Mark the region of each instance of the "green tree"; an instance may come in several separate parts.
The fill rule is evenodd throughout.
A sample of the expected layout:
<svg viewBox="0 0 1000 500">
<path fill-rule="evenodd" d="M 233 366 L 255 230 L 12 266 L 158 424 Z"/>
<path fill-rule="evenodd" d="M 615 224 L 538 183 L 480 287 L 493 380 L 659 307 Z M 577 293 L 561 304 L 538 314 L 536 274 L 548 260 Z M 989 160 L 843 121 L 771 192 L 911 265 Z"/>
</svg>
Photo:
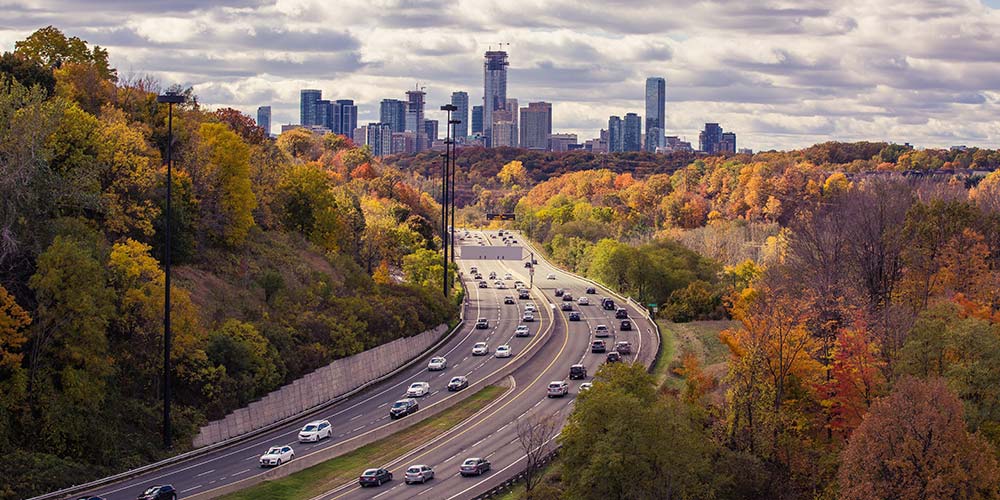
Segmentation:
<svg viewBox="0 0 1000 500">
<path fill-rule="evenodd" d="M 11 52 L 4 52 L 0 57 L 0 84 L 7 78 L 12 78 L 28 88 L 38 85 L 50 96 L 55 92 L 55 80 L 52 69 L 21 55 Z"/>
<path fill-rule="evenodd" d="M 93 49 L 88 48 L 87 42 L 77 37 L 67 37 L 59 30 L 51 25 L 36 31 L 23 40 L 15 43 L 15 53 L 35 62 L 50 67 L 58 67 L 66 63 L 91 64 L 98 70 L 102 78 L 113 81 L 117 80 L 117 71 L 109 66 L 108 51 L 96 45 Z"/>
<path fill-rule="evenodd" d="M 272 389 L 282 380 L 276 364 L 277 353 L 267 340 L 252 324 L 230 319 L 223 323 L 221 327 L 210 336 L 207 351 L 208 356 L 212 363 L 225 368 L 226 388 L 221 394 L 226 398 L 232 399 L 235 404 L 244 405 L 255 397 Z"/>
</svg>

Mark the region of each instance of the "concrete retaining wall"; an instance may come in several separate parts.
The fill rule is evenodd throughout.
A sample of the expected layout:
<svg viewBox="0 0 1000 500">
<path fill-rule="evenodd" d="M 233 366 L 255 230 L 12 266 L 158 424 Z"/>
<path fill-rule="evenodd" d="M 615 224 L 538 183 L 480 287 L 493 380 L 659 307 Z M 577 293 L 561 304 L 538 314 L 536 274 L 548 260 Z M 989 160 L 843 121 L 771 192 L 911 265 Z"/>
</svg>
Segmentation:
<svg viewBox="0 0 1000 500">
<path fill-rule="evenodd" d="M 270 393 L 261 399 L 231 413 L 221 420 L 214 421 L 201 428 L 193 443 L 196 448 L 216 443 L 263 427 L 322 404 L 361 386 L 396 369 L 416 356 L 421 355 L 444 335 L 449 326 L 442 324 L 435 328 L 412 337 L 402 338 L 346 358 L 339 359 L 302 377 Z"/>
</svg>

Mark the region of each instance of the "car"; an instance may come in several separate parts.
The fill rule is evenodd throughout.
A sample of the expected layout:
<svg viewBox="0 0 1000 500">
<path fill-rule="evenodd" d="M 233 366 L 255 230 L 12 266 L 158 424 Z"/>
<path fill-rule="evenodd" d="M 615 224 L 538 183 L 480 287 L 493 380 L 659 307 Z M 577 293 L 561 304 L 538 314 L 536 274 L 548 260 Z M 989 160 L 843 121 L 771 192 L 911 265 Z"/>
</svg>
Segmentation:
<svg viewBox="0 0 1000 500">
<path fill-rule="evenodd" d="M 547 397 L 551 398 L 556 397 L 562 397 L 568 394 L 569 390 L 568 382 L 564 381 L 553 381 L 548 384 L 547 391 Z"/>
<path fill-rule="evenodd" d="M 618 341 L 615 345 L 615 351 L 622 355 L 626 355 L 631 354 L 631 346 L 630 342 L 626 341 Z"/>
<path fill-rule="evenodd" d="M 609 328 L 605 325 L 597 325 L 594 332 L 595 337 L 602 338 L 608 337 L 610 334 Z"/>
<path fill-rule="evenodd" d="M 525 306 L 524 310 L 528 312 L 533 312 L 531 313 L 537 312 L 537 308 L 534 303 L 527 303 Z"/>
<path fill-rule="evenodd" d="M 620 323 L 620 330 L 623 331 L 630 331 L 632 330 L 632 326 L 631 321 L 627 319 L 623 319 Z"/>
<path fill-rule="evenodd" d="M 389 413 L 391 419 L 397 419 L 414 413 L 419 410 L 419 405 L 415 399 L 407 398 L 395 402 L 390 408 Z"/>
<path fill-rule="evenodd" d="M 371 468 L 364 471 L 359 478 L 360 487 L 373 486 L 379 487 L 386 482 L 392 481 L 393 477 L 392 473 L 386 469 L 378 468 Z"/>
<path fill-rule="evenodd" d="M 484 458 L 467 458 L 460 466 L 460 474 L 464 477 L 474 475 L 479 476 L 490 470 L 491 466 L 490 462 Z"/>
<path fill-rule="evenodd" d="M 503 279 L 506 280 L 512 280 L 513 278 L 511 273 L 506 273 Z"/>
<path fill-rule="evenodd" d="M 422 484 L 434 478 L 434 472 L 432 468 L 426 465 L 412 465 L 407 468 L 404 477 L 405 484 L 413 484 L 418 482 Z"/>
<path fill-rule="evenodd" d="M 79 497 L 75 500 L 106 500 L 106 498 L 105 497 L 93 496 L 81 496 L 83 497 Z M 143 498 L 141 495 L 139 498 Z M 169 498 L 171 497 L 166 497 Z"/>
<path fill-rule="evenodd" d="M 589 294 L 596 294 L 596 288 L 594 287 L 589 287 L 587 288 L 586 289 L 586 293 Z"/>
<path fill-rule="evenodd" d="M 555 280 L 556 278 L 555 274 L 549 273 L 551 274 L 548 274 L 546 279 L 551 280 Z"/>
<path fill-rule="evenodd" d="M 422 397 L 426 395 L 430 392 L 430 387 L 429 383 L 425 382 L 413 382 L 409 387 L 407 391 L 407 397 Z"/>
<path fill-rule="evenodd" d="M 591 348 L 592 353 L 606 353 L 606 345 L 605 341 L 601 340 L 593 340 Z"/>
<path fill-rule="evenodd" d="M 526 337 L 530 336 L 530 331 L 528 325 L 518 325 L 515 331 L 515 337 Z"/>
<path fill-rule="evenodd" d="M 578 379 L 585 379 L 587 376 L 587 371 L 585 366 L 581 364 L 575 364 L 570 366 L 569 377 L 571 380 Z"/>
<path fill-rule="evenodd" d="M 470 269 L 471 273 L 478 274 L 478 267 L 476 266 L 472 266 Z"/>
<path fill-rule="evenodd" d="M 571 302 L 565 302 L 561 304 L 561 310 L 564 311 L 572 311 L 573 307 Z"/>
<path fill-rule="evenodd" d="M 434 357 L 429 360 L 428 366 L 428 371 L 439 371 L 447 369 L 447 359 L 443 357 Z"/>
<path fill-rule="evenodd" d="M 489 348 L 487 342 L 479 342 L 474 345 L 472 351 L 472 356 L 479 356 L 488 354 Z"/>
<path fill-rule="evenodd" d="M 605 297 L 604 299 L 603 297 L 601 304 L 602 304 L 602 308 L 606 310 L 612 310 L 612 311 L 616 309 L 616 306 L 614 300 L 610 298 Z"/>
<path fill-rule="evenodd" d="M 498 281 L 496 284 L 496 288 L 499 289 L 507 289 L 507 286 L 502 281 Z"/>
<path fill-rule="evenodd" d="M 525 268 L 530 268 L 532 267 L 532 263 L 530 262 L 525 262 L 524 267 Z"/>
<path fill-rule="evenodd" d="M 449 382 L 447 386 L 448 391 L 458 391 L 467 387 L 468 387 L 469 383 L 466 376 L 454 376 Z"/>
<path fill-rule="evenodd" d="M 489 279 L 491 280 L 495 280 L 497 275 L 496 272 L 490 272 L 489 275 Z"/>
<path fill-rule="evenodd" d="M 177 492 L 172 485 L 166 484 L 168 485 L 156 485 L 149 487 L 141 494 L 137 498 L 137 500 L 176 500 L 177 496 Z M 101 498 L 99 497 L 86 497 L 89 498 Z"/>
<path fill-rule="evenodd" d="M 628 317 L 628 313 L 627 309 L 623 307 L 620 307 L 616 309 L 615 316 L 616 319 L 627 319 Z"/>
<path fill-rule="evenodd" d="M 557 297 L 560 297 L 564 295 L 564 290 L 560 288 L 556 288 L 554 291 L 554 295 Z"/>
<path fill-rule="evenodd" d="M 534 265 L 538 264 L 538 263 L 537 259 L 532 259 L 532 262 L 531 260 L 532 265 Z"/>
<path fill-rule="evenodd" d="M 510 241 L 510 243 L 515 244 L 517 243 L 517 240 L 512 238 Z"/>
<path fill-rule="evenodd" d="M 515 304 L 516 302 L 513 296 L 505 296 L 503 302 L 504 300 L 504 304 Z"/>
<path fill-rule="evenodd" d="M 482 274 L 478 273 L 475 273 L 474 275 L 474 279 L 478 280 L 482 280 Z"/>
<path fill-rule="evenodd" d="M 568 292 L 567 292 L 563 294 L 562 300 L 565 302 L 572 302 L 574 299 L 572 295 Z"/>
<path fill-rule="evenodd" d="M 495 358 L 509 358 L 512 354 L 511 349 L 509 345 L 504 344 L 499 346 L 498 347 L 495 352 Z"/>
<path fill-rule="evenodd" d="M 569 315 L 569 321 L 581 321 L 581 316 L 579 312 L 571 312 Z"/>
<path fill-rule="evenodd" d="M 622 359 L 621 354 L 615 351 L 614 351 L 607 353 L 606 363 L 610 363 L 618 362 L 622 361 Z"/>
<path fill-rule="evenodd" d="M 589 390 L 593 387 L 593 384 L 589 382 L 584 382 L 586 383 L 581 383 L 579 387 L 579 392 L 583 392 Z"/>
<path fill-rule="evenodd" d="M 479 281 L 478 286 L 478 288 L 484 288 L 482 289 L 488 288 L 488 285 L 486 281 Z"/>
<path fill-rule="evenodd" d="M 516 288 L 523 288 L 524 286 L 524 282 L 519 280 L 518 280 L 514 282 L 515 289 Z"/>
<path fill-rule="evenodd" d="M 522 317 L 522 321 L 527 322 L 533 322 L 534 320 L 534 314 L 531 312 L 525 312 Z"/>
<path fill-rule="evenodd" d="M 488 329 L 489 327 L 489 321 L 485 318 L 479 318 L 476 322 L 475 328 L 478 329 Z"/>
<path fill-rule="evenodd" d="M 294 458 L 294 452 L 292 448 L 286 444 L 282 446 L 273 446 L 259 458 L 260 467 L 276 467 L 288 462 Z"/>
<path fill-rule="evenodd" d="M 327 420 L 317 420 L 306 424 L 300 431 L 298 435 L 298 442 L 317 442 L 322 439 L 332 437 L 332 424 Z"/>
<path fill-rule="evenodd" d="M 577 301 L 579 305 L 583 306 L 584 305 L 589 305 L 589 298 L 585 296 L 581 296 Z"/>
<path fill-rule="evenodd" d="M 527 289 L 521 288 L 518 292 L 518 298 L 522 300 L 525 300 L 530 298 L 530 291 Z"/>
</svg>

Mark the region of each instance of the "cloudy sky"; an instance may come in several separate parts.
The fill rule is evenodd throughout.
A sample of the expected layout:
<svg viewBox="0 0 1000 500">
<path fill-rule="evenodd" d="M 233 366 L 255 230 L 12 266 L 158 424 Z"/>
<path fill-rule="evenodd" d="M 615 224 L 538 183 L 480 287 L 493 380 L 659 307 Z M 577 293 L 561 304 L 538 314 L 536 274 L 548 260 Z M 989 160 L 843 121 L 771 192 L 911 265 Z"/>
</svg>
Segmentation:
<svg viewBox="0 0 1000 500">
<path fill-rule="evenodd" d="M 453 90 L 466 90 L 474 102 L 482 98 L 482 53 L 502 41 L 510 55 L 508 95 L 524 103 L 537 100 L 552 101 L 556 131 L 577 133 L 581 140 L 595 136 L 612 114 L 643 113 L 643 82 L 648 75 L 667 79 L 667 132 L 697 142 L 697 130 L 709 120 L 737 133 L 739 147 L 788 149 L 828 140 L 887 140 L 929 147 L 961 144 L 1000 147 L 1000 0 L 825 0 L 779 1 L 499 0 L 173 0 L 0 0 L 0 48 L 7 50 L 37 28 L 52 25 L 110 50 L 112 63 L 125 78 L 151 74 L 165 84 L 193 85 L 203 104 L 210 107 L 232 106 L 255 116 L 256 106 L 268 104 L 274 108 L 273 132 L 284 123 L 297 123 L 299 89 L 320 88 L 329 99 L 352 98 L 360 105 L 359 122 L 377 121 L 379 99 L 400 98 L 415 85 L 426 86 L 428 109 L 439 109 Z"/>
</svg>

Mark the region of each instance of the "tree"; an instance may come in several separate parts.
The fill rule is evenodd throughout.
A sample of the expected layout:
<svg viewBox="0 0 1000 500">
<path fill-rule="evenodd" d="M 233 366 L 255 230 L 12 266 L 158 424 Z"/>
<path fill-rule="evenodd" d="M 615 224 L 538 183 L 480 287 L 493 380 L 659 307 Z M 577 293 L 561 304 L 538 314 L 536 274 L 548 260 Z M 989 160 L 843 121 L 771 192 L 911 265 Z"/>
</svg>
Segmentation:
<svg viewBox="0 0 1000 500">
<path fill-rule="evenodd" d="M 77 37 L 67 37 L 59 30 L 51 25 L 36 31 L 23 40 L 15 43 L 15 52 L 29 60 L 51 67 L 57 68 L 66 63 L 89 64 L 95 67 L 103 79 L 113 81 L 117 80 L 117 71 L 109 67 L 107 51 L 99 46 L 89 49 L 85 41 Z"/>
<path fill-rule="evenodd" d="M 277 147 L 290 157 L 297 158 L 307 161 L 313 161 L 319 158 L 322 149 L 321 140 L 320 138 L 307 129 L 300 128 L 296 128 L 283 133 L 277 138 L 276 143 Z"/>
<path fill-rule="evenodd" d="M 256 205 L 256 199 L 252 191 L 249 175 L 249 161 L 250 149 L 241 139 L 224 124 L 216 123 L 204 123 L 199 128 L 201 159 L 206 164 L 192 167 L 199 171 L 200 175 L 194 179 L 196 189 L 200 188 L 203 209 L 202 213 L 209 230 L 225 245 L 233 247 L 241 246 L 246 239 L 254 222 L 252 213 Z"/>
<path fill-rule="evenodd" d="M 266 132 L 249 116 L 233 108 L 226 107 L 218 109 L 214 112 L 215 117 L 221 122 L 229 126 L 231 130 L 240 136 L 246 143 L 254 145 L 261 144 L 266 137 Z"/>
<path fill-rule="evenodd" d="M 965 430 L 961 402 L 939 377 L 923 381 L 909 376 L 898 381 L 892 393 L 874 404 L 862 423 L 854 433 L 843 453 L 838 479 L 841 498 L 845 500 L 883 498 L 914 500 L 933 498 L 993 499 L 1000 497 L 1000 472 L 994 450 L 978 435 L 971 434 Z"/>
<path fill-rule="evenodd" d="M 129 122 L 122 111 L 110 107 L 102 114 L 95 138 L 98 167 L 97 178 L 100 190 L 99 206 L 102 211 L 104 226 L 111 235 L 129 235 L 137 237 L 148 237 L 154 234 L 154 221 L 159 215 L 159 210 L 152 201 L 152 192 L 155 186 L 158 155 L 146 142 L 143 128 Z"/>
<path fill-rule="evenodd" d="M 559 420 L 553 415 L 536 413 L 526 417 L 523 416 L 517 419 L 516 424 L 517 439 L 521 448 L 525 455 L 525 461 L 523 474 L 525 481 L 526 499 L 533 498 L 532 492 L 541 479 L 541 470 L 545 462 L 554 449 L 555 442 L 554 438 L 558 429 Z"/>
<path fill-rule="evenodd" d="M 245 404 L 253 398 L 270 390 L 280 382 L 281 375 L 276 366 L 277 353 L 264 336 L 251 324 L 233 319 L 229 319 L 215 332 L 210 336 L 207 351 L 208 357 L 213 363 L 224 367 L 230 391 L 223 392 L 227 398 L 233 398 L 240 405 Z"/>
<path fill-rule="evenodd" d="M 496 176 L 504 185 L 509 187 L 516 184 L 519 185 L 524 185 L 527 180 L 527 172 L 520 160 L 512 160 L 503 166 L 500 171 Z"/>
<path fill-rule="evenodd" d="M 4 52 L 0 57 L 0 84 L 6 78 L 12 77 L 22 85 L 29 88 L 38 85 L 49 95 L 54 94 L 56 84 L 52 69 L 21 55 L 11 52 Z"/>
<path fill-rule="evenodd" d="M 840 332 L 833 348 L 831 374 L 830 380 L 826 384 L 826 393 L 830 395 L 825 403 L 830 407 L 831 418 L 829 424 L 831 429 L 847 437 L 861 422 L 863 417 L 880 393 L 885 381 L 881 369 L 883 364 L 876 344 L 870 340 L 870 333 L 863 324 Z"/>
<path fill-rule="evenodd" d="M 20 407 L 26 394 L 27 378 L 22 364 L 23 356 L 23 348 L 27 341 L 27 329 L 31 323 L 31 318 L 27 311 L 21 308 L 4 287 L 0 285 L 0 444 L 8 444 L 14 436 L 12 432 L 13 427 L 12 416 Z"/>
</svg>

